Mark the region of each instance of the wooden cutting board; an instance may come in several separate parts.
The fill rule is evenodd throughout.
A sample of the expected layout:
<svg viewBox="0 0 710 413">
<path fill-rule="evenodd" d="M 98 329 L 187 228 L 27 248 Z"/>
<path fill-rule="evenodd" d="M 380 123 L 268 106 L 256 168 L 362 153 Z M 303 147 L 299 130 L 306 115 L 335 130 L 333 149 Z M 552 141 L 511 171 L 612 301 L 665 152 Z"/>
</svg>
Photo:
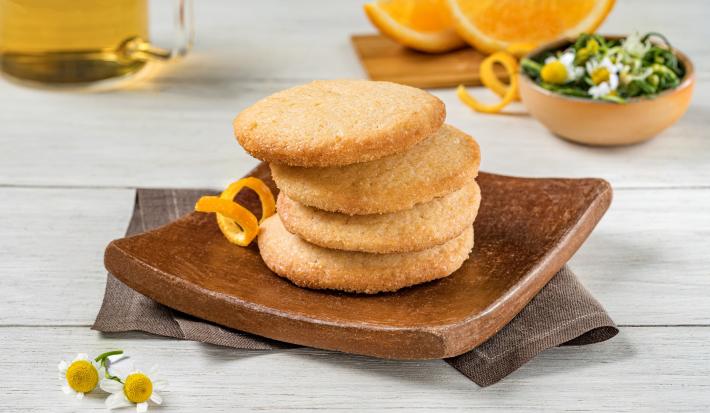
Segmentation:
<svg viewBox="0 0 710 413">
<path fill-rule="evenodd" d="M 239 247 L 229 243 L 220 233 L 213 214 L 193 212 L 161 228 L 111 242 L 105 253 L 105 267 L 128 286 L 160 303 L 185 313 L 229 327 L 277 340 L 308 346 L 393 359 L 426 359 L 452 357 L 467 352 L 493 335 L 516 315 L 569 259 L 584 241 L 609 206 L 612 190 L 605 181 L 598 179 L 528 179 L 481 173 L 478 179 L 483 199 L 475 225 L 475 245 L 470 257 L 457 272 L 446 278 L 391 293 L 372 295 L 354 294 L 301 288 L 271 272 L 261 260 L 257 246 Z M 252 192 L 243 191 L 237 200 L 260 215 L 258 199 Z M 251 173 L 276 189 L 267 166 L 263 163 Z"/>
<path fill-rule="evenodd" d="M 480 84 L 479 68 L 481 61 L 487 56 L 472 48 L 468 47 L 441 54 L 431 54 L 419 52 L 407 48 L 381 35 L 351 35 L 352 43 L 364 69 L 371 80 L 391 81 L 421 88 L 432 88 L 455 87 L 461 84 L 476 86 Z M 508 79 L 504 70 L 497 68 L 496 73 L 504 80 Z"/>
</svg>

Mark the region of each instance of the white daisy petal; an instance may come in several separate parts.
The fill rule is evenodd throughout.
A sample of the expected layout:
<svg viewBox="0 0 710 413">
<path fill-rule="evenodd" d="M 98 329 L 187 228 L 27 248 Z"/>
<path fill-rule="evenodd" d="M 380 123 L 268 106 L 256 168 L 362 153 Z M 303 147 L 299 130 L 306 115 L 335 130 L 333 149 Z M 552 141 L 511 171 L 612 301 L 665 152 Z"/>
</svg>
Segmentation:
<svg viewBox="0 0 710 413">
<path fill-rule="evenodd" d="M 136 410 L 138 413 L 142 413 L 147 412 L 148 408 L 148 403 L 146 402 L 141 402 L 143 403 L 138 403 L 136 406 Z"/>
<path fill-rule="evenodd" d="M 150 397 L 150 400 L 154 403 L 159 405 L 162 404 L 162 398 L 159 394 L 154 391 L 153 391 Z"/>
<path fill-rule="evenodd" d="M 69 366 L 67 362 L 63 360 L 61 360 L 58 364 L 58 370 L 63 373 L 65 373 Z"/>
<path fill-rule="evenodd" d="M 75 357 L 74 361 L 83 360 L 89 360 L 89 358 L 87 354 L 85 353 L 80 353 Z"/>
<path fill-rule="evenodd" d="M 107 357 L 107 360 L 111 363 L 115 363 L 123 359 L 127 359 L 129 357 L 124 354 L 123 353 L 121 354 L 115 354 Z"/>
<path fill-rule="evenodd" d="M 76 392 L 67 385 L 63 385 L 65 386 L 62 386 L 62 391 L 67 395 L 71 395 Z"/>
<path fill-rule="evenodd" d="M 553 62 L 557 60 L 554 56 L 549 56 L 545 59 L 544 63 L 547 64 Z"/>
<path fill-rule="evenodd" d="M 80 392 L 77 392 L 76 394 L 76 398 L 80 400 L 82 400 L 84 397 L 84 393 Z"/>
<path fill-rule="evenodd" d="M 152 377 L 159 371 L 159 366 L 156 364 L 149 369 L 148 374 L 151 378 Z"/>
<path fill-rule="evenodd" d="M 114 409 L 131 406 L 133 404 L 128 401 L 125 397 L 123 393 L 116 393 L 108 396 L 105 401 L 105 405 L 107 409 Z"/>
<path fill-rule="evenodd" d="M 604 82 L 592 87 L 587 92 L 594 98 L 599 98 L 603 96 L 604 96 L 610 92 L 607 82 Z"/>
<path fill-rule="evenodd" d="M 574 53 L 570 52 L 567 52 L 562 55 L 559 60 L 561 60 L 559 61 L 565 65 L 568 65 L 572 63 L 573 62 L 575 57 Z"/>
<path fill-rule="evenodd" d="M 617 75 L 616 74 L 612 74 L 610 77 L 609 81 L 610 89 L 612 90 L 616 90 L 618 86 L 619 80 Z"/>
<path fill-rule="evenodd" d="M 119 377 L 123 379 L 133 372 L 135 369 L 133 362 L 129 357 L 121 355 L 109 357 L 110 363 L 109 361 L 108 368 L 109 374 Z"/>
<path fill-rule="evenodd" d="M 153 381 L 153 388 L 158 391 L 164 390 L 167 389 L 169 382 L 166 380 L 161 379 Z"/>
<path fill-rule="evenodd" d="M 123 388 L 122 384 L 114 380 L 108 379 L 102 379 L 99 384 L 100 388 L 105 391 L 109 393 L 117 393 L 122 392 Z"/>
</svg>

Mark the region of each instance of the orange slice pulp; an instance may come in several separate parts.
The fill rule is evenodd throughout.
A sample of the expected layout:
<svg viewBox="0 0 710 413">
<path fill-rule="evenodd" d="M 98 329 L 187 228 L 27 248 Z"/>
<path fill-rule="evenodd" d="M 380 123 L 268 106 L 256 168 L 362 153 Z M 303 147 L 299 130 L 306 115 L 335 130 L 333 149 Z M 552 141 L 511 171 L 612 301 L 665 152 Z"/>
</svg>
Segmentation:
<svg viewBox="0 0 710 413">
<path fill-rule="evenodd" d="M 524 52 L 540 45 L 563 38 L 572 38 L 583 32 L 591 33 L 601 24 L 613 7 L 615 0 L 447 0 L 446 2 L 457 33 L 473 46 L 486 53 L 492 53 L 497 51 L 517 49 L 516 56 L 520 56 Z"/>
<path fill-rule="evenodd" d="M 364 5 L 364 11 L 374 26 L 378 28 L 380 32 L 401 44 L 417 50 L 434 53 L 448 51 L 465 45 L 464 41 L 455 31 L 444 0 L 377 0 Z"/>
</svg>

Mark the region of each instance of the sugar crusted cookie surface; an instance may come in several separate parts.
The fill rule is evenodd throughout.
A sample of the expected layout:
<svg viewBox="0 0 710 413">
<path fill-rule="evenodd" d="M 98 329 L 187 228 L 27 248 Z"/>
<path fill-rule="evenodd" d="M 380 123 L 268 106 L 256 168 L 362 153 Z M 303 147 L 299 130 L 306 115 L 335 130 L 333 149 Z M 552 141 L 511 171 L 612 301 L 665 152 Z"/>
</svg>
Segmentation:
<svg viewBox="0 0 710 413">
<path fill-rule="evenodd" d="M 428 202 L 417 204 L 414 208 L 387 214 L 349 215 L 324 211 L 303 205 L 293 200 L 282 192 L 278 198 L 278 211 L 285 228 L 309 242 L 325 248 L 376 253 L 385 253 L 418 251 L 442 244 L 457 236 L 473 224 L 480 204 L 480 189 L 474 180 L 460 189 L 444 196 L 436 198 Z"/>
<path fill-rule="evenodd" d="M 371 294 L 381 292 L 394 291 L 409 286 L 445 277 L 456 271 L 468 257 L 473 245 L 473 227 L 469 227 L 460 235 L 442 245 L 418 252 L 387 254 L 375 254 L 327 249 L 309 243 L 290 233 L 284 228 L 277 214 L 264 221 L 258 240 L 259 249 L 263 260 L 272 271 L 302 287 L 321 289 L 330 289 Z"/>
<path fill-rule="evenodd" d="M 255 157 L 266 161 L 301 166 L 337 166 L 373 160 L 405 150 L 429 136 L 441 126 L 445 118 L 445 106 L 440 100 L 424 90 L 393 83 L 362 80 L 320 80 L 285 90 L 264 98 L 240 113 L 233 122 L 235 136 L 243 147 Z"/>
<path fill-rule="evenodd" d="M 415 204 L 428 201 L 458 190 L 477 176 L 480 160 L 479 146 L 474 139 L 452 126 L 446 125 L 423 141 L 403 152 L 372 161 L 338 167 L 309 168 L 271 164 L 272 175 L 279 189 L 292 199 L 309 206 L 328 211 L 356 215 L 394 212 L 412 208 Z"/>
</svg>

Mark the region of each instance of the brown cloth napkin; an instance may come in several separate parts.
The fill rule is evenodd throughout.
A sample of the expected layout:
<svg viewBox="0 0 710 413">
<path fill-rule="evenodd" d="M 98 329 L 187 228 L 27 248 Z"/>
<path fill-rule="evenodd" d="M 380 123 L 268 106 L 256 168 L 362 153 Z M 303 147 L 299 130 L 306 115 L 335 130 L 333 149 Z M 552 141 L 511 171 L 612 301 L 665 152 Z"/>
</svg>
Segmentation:
<svg viewBox="0 0 710 413">
<path fill-rule="evenodd" d="M 449 364 L 480 386 L 487 386 L 497 382 L 546 349 L 561 345 L 584 345 L 608 340 L 618 333 L 616 326 L 604 309 L 581 284 L 573 273 L 565 266 L 512 321 L 491 338 L 476 348 L 460 356 L 446 359 Z M 189 316 L 164 306 L 131 289 L 109 273 L 104 299 L 92 329 L 104 332 L 142 331 L 158 335 L 202 342 L 242 349 L 263 350 L 294 347 L 293 345 L 272 340 L 231 329 Z M 214 191 L 198 190 L 138 189 L 136 195 L 135 206 L 127 235 L 137 234 L 168 223 L 193 210 L 195 202 L 200 196 Z"/>
</svg>

